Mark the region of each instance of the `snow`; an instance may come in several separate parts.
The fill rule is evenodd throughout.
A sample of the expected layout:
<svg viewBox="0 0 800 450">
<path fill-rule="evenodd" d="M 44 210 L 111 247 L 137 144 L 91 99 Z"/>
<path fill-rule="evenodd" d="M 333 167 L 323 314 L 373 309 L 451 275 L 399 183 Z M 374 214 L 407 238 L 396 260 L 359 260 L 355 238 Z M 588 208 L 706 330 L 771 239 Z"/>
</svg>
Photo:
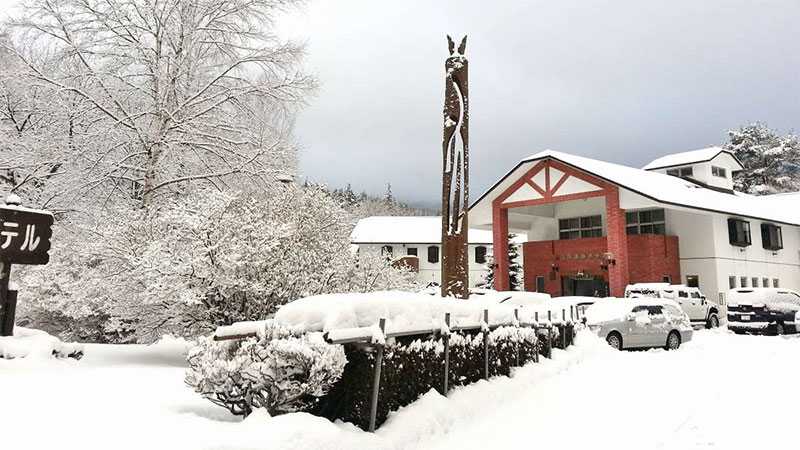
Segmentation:
<svg viewBox="0 0 800 450">
<path fill-rule="evenodd" d="M 21 358 L 34 359 L 49 359 L 54 357 L 65 358 L 71 355 L 79 358 L 84 346 L 79 344 L 69 343 L 65 343 L 43 331 L 16 326 L 14 330 L 13 336 L 0 336 L 0 358 L 9 359 Z"/>
<path fill-rule="evenodd" d="M 723 152 L 727 153 L 733 156 L 731 152 L 720 147 L 711 147 L 707 148 L 677 153 L 666 155 L 652 161 L 643 167 L 643 170 L 651 170 L 682 165 L 687 165 L 695 163 L 710 161 Z"/>
<path fill-rule="evenodd" d="M 375 243 L 398 243 L 441 244 L 441 236 L 442 218 L 438 216 L 433 217 L 417 216 L 374 216 L 360 219 L 351 233 L 351 242 L 356 244 Z M 492 244 L 492 231 L 470 229 L 468 239 L 470 244 Z"/>
<path fill-rule="evenodd" d="M 258 335 L 264 331 L 268 323 L 266 319 L 259 321 L 244 321 L 225 326 L 221 326 L 217 328 L 214 334 L 215 338 L 231 338 L 239 336 L 252 335 Z"/>
<path fill-rule="evenodd" d="M 519 165 L 476 201 L 470 208 L 471 223 L 475 225 L 491 220 L 491 202 L 505 189 L 540 160 L 551 158 L 599 177 L 624 188 L 641 194 L 660 203 L 760 219 L 795 225 L 800 224 L 800 208 L 776 208 L 776 200 L 764 201 L 763 197 L 738 194 L 734 195 L 705 188 L 677 177 L 551 150 L 545 150 L 522 160 Z"/>
<path fill-rule="evenodd" d="M 4 424 L 3 446 L 17 450 L 52 448 L 92 450 L 119 449 L 322 449 L 399 450 L 478 449 L 569 448 L 629 450 L 669 450 L 779 448 L 791 447 L 800 397 L 795 378 L 799 368 L 800 336 L 738 336 L 721 329 L 696 331 L 694 339 L 677 351 L 615 352 L 594 336 L 582 333 L 569 351 L 554 350 L 554 359 L 516 369 L 511 378 L 501 377 L 454 389 L 446 399 L 433 391 L 392 415 L 374 435 L 344 423 L 334 423 L 302 412 L 269 418 L 262 410 L 243 420 L 206 401 L 183 384 L 185 344 L 171 339 L 151 346 L 87 344 L 83 360 L 0 360 L 0 379 L 4 386 L 0 423 Z M 779 397 L 763 395 L 763 386 L 773 387 Z"/>
<path fill-rule="evenodd" d="M 386 319 L 385 330 L 387 334 L 426 329 L 440 329 L 446 313 L 450 312 L 450 327 L 474 327 L 481 326 L 485 309 L 489 311 L 489 325 L 511 324 L 514 319 L 515 306 L 499 304 L 496 295 L 471 296 L 470 300 L 460 300 L 417 293 L 394 291 L 383 291 L 370 293 L 329 294 L 307 297 L 282 306 L 275 315 L 276 322 L 296 330 L 311 332 L 325 332 L 370 327 L 376 325 L 382 317 Z M 532 320 L 532 314 L 524 318 Z"/>
</svg>

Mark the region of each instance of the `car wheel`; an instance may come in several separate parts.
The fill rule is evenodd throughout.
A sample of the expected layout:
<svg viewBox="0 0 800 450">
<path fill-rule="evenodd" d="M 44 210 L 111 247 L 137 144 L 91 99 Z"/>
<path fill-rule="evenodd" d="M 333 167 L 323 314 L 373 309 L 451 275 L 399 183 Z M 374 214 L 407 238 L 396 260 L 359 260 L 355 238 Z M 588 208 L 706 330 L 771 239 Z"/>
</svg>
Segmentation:
<svg viewBox="0 0 800 450">
<path fill-rule="evenodd" d="M 613 348 L 617 350 L 621 350 L 622 348 L 622 337 L 617 332 L 613 332 L 608 335 L 606 340 L 609 345 Z"/>
<path fill-rule="evenodd" d="M 776 323 L 775 330 L 775 334 L 778 336 L 785 334 L 785 329 L 783 324 L 781 323 Z"/>
<path fill-rule="evenodd" d="M 712 313 L 709 317 L 707 323 L 707 328 L 718 328 L 720 323 L 719 320 L 718 316 L 716 314 Z"/>
<path fill-rule="evenodd" d="M 668 350 L 675 350 L 679 348 L 681 344 L 681 339 L 679 333 L 675 331 L 671 331 L 667 337 L 666 348 Z"/>
</svg>

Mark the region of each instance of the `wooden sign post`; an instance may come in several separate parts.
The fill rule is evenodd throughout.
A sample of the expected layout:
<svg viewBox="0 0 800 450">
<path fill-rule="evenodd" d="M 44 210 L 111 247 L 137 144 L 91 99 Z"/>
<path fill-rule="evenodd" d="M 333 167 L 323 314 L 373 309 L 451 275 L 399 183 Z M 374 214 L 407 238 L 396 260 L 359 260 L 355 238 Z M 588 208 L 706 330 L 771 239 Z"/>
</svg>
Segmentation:
<svg viewBox="0 0 800 450">
<path fill-rule="evenodd" d="M 0 336 L 13 336 L 17 298 L 16 287 L 10 282 L 11 268 L 12 264 L 43 265 L 49 263 L 49 256 L 51 229 L 54 219 L 50 212 L 21 207 L 18 195 L 10 194 L 6 200 L 5 205 L 0 206 Z"/>
</svg>

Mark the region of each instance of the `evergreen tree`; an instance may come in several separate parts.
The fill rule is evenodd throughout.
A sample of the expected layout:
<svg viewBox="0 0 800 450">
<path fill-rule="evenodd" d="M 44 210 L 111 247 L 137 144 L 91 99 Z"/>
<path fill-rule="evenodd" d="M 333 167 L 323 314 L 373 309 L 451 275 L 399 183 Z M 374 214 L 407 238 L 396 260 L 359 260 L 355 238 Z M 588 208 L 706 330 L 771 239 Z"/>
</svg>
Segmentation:
<svg viewBox="0 0 800 450">
<path fill-rule="evenodd" d="M 509 269 L 509 290 L 514 291 L 522 289 L 522 266 L 519 261 L 519 246 L 510 243 L 508 249 Z M 494 289 L 494 270 L 496 266 L 493 256 L 488 256 L 485 265 L 487 272 L 482 283 L 479 286 L 486 289 Z M 517 236 L 513 234 L 508 234 L 508 240 L 510 242 Z"/>
<path fill-rule="evenodd" d="M 768 128 L 766 124 L 757 122 L 728 132 L 729 140 L 724 146 L 727 150 L 731 150 L 746 168 L 734 176 L 734 186 L 737 191 L 760 195 L 770 194 L 782 192 L 792 192 L 800 190 L 800 138 L 792 134 L 781 136 L 774 130 Z"/>
<path fill-rule="evenodd" d="M 384 195 L 384 201 L 388 204 L 392 204 L 395 202 L 392 191 L 391 187 L 391 183 L 387 183 L 387 189 L 385 194 Z"/>
</svg>

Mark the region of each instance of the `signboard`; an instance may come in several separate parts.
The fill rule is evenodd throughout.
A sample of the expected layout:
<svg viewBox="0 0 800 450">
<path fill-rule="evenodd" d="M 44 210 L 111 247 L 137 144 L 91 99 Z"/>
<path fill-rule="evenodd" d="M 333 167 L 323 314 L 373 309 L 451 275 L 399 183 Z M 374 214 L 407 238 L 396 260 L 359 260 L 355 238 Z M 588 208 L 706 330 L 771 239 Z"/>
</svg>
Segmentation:
<svg viewBox="0 0 800 450">
<path fill-rule="evenodd" d="M 1 205 L 0 210 L 0 261 L 12 264 L 42 265 L 48 263 L 49 259 L 48 252 L 51 246 L 51 227 L 54 220 L 52 214 L 46 211 L 25 208 L 15 205 Z"/>
</svg>

